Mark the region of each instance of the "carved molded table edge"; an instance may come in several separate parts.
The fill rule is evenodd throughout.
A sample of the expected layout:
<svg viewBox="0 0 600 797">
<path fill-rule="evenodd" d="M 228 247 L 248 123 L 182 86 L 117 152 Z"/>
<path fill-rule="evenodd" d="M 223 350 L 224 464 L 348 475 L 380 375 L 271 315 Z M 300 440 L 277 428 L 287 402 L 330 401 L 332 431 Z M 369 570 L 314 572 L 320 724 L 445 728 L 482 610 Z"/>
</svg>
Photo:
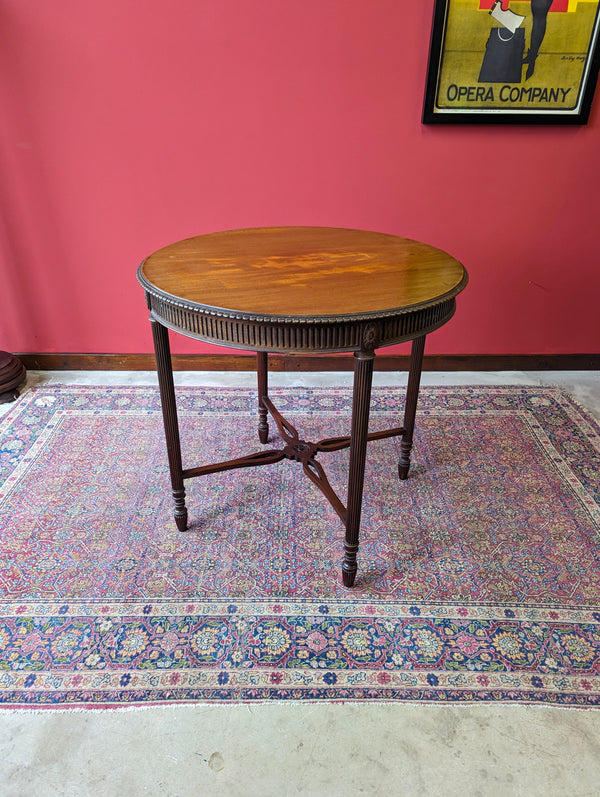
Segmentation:
<svg viewBox="0 0 600 797">
<path fill-rule="evenodd" d="M 353 315 L 316 317 L 306 316 L 272 316 L 221 309 L 185 301 L 160 291 L 145 279 L 140 266 L 136 275 L 145 292 L 147 304 L 153 318 L 168 328 L 200 340 L 239 349 L 290 352 L 322 351 L 335 352 L 360 350 L 363 346 L 366 330 L 375 328 L 373 333 L 377 348 L 413 339 L 418 335 L 427 334 L 446 323 L 455 312 L 455 296 L 463 290 L 467 281 L 467 273 L 454 289 L 432 301 L 411 306 Z"/>
</svg>

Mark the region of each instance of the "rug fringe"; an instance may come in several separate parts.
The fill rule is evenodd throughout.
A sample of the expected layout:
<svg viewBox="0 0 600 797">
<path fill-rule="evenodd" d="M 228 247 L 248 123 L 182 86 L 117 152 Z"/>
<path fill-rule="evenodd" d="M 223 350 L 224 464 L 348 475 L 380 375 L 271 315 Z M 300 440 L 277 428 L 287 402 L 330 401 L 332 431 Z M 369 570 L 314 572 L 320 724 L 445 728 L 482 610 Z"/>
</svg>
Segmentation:
<svg viewBox="0 0 600 797">
<path fill-rule="evenodd" d="M 535 709 L 565 712 L 597 710 L 598 706 L 555 705 L 544 703 L 505 701 L 478 701 L 455 703 L 436 703 L 413 700 L 398 701 L 382 700 L 347 701 L 334 699 L 325 701 L 319 700 L 300 699 L 298 700 L 260 700 L 233 702 L 227 701 L 203 701 L 157 704 L 145 704 L 121 706 L 113 704 L 71 707 L 55 706 L 43 708 L 38 706 L 20 707 L 0 706 L 0 717 L 3 712 L 22 716 L 68 714 L 81 715 L 93 712 L 130 713 L 154 711 L 186 711 L 209 710 L 214 711 L 246 709 L 248 713 L 252 713 L 252 707 L 276 707 L 283 711 L 296 711 L 309 706 L 312 712 L 316 706 L 350 707 L 363 710 L 366 705 L 385 707 L 393 707 L 394 711 L 417 707 L 430 711 L 467 710 L 484 711 L 493 707 L 509 710 L 528 710 Z"/>
</svg>

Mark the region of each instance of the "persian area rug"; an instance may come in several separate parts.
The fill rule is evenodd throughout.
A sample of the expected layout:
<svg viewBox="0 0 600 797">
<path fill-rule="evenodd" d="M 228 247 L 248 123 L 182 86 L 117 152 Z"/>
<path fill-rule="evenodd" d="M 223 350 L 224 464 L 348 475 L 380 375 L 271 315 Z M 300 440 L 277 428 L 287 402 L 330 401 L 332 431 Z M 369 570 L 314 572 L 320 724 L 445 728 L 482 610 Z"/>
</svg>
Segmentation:
<svg viewBox="0 0 600 797">
<path fill-rule="evenodd" d="M 423 388 L 420 399 L 411 475 L 405 483 L 396 479 L 400 437 L 370 443 L 368 447 L 358 577 L 352 591 L 342 586 L 343 528 L 338 516 L 294 461 L 210 475 L 186 482 L 191 529 L 181 534 L 174 525 L 159 397 L 154 387 L 51 387 L 32 389 L 0 421 L 0 703 L 5 707 L 107 707 L 201 701 L 308 700 L 468 702 L 494 701 L 596 706 L 600 701 L 600 427 L 560 390 L 527 387 Z M 179 388 L 178 392 L 184 468 L 258 452 L 256 394 L 252 389 Z M 308 441 L 349 433 L 350 389 L 272 389 L 274 404 Z M 373 389 L 370 431 L 401 424 L 404 389 Z M 345 501 L 348 450 L 318 455 L 333 486 Z"/>
</svg>

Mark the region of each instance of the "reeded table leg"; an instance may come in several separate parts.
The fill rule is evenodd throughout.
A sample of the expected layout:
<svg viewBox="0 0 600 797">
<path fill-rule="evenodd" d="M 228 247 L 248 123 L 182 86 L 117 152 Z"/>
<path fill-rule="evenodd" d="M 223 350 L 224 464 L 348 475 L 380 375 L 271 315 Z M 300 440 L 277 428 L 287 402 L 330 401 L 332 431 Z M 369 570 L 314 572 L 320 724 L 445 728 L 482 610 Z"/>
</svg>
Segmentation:
<svg viewBox="0 0 600 797">
<path fill-rule="evenodd" d="M 267 442 L 269 429 L 267 419 L 268 411 L 263 402 L 263 397 L 268 397 L 268 352 L 257 351 L 258 404 L 259 419 L 258 432 L 260 442 L 264 444 Z"/>
<path fill-rule="evenodd" d="M 348 492 L 346 530 L 344 547 L 345 555 L 342 567 L 343 584 L 349 588 L 353 585 L 357 570 L 356 558 L 359 545 L 359 535 L 363 490 L 372 377 L 375 352 L 354 352 L 354 380 Z"/>
<path fill-rule="evenodd" d="M 398 466 L 399 479 L 403 480 L 407 478 L 410 466 L 410 455 L 412 447 L 416 412 L 420 383 L 425 342 L 426 335 L 413 339 L 411 354 L 410 366 L 405 405 L 404 420 L 404 432 L 401 442 L 401 451 Z"/>
<path fill-rule="evenodd" d="M 164 425 L 173 496 L 175 504 L 174 518 L 178 529 L 182 531 L 186 531 L 188 514 L 185 504 L 185 494 L 177 412 L 172 369 L 172 365 L 167 328 L 151 318 L 153 336 Z"/>
</svg>

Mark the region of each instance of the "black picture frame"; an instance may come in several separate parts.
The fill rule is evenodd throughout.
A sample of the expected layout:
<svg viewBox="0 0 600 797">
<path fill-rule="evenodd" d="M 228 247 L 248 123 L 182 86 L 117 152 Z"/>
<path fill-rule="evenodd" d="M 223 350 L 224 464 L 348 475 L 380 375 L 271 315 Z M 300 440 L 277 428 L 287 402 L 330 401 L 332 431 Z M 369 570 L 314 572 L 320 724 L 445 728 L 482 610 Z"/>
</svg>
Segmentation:
<svg viewBox="0 0 600 797">
<path fill-rule="evenodd" d="M 459 0 L 435 0 L 427 77 L 422 119 L 425 124 L 455 123 L 500 124 L 587 124 L 600 66 L 600 0 Z"/>
</svg>

